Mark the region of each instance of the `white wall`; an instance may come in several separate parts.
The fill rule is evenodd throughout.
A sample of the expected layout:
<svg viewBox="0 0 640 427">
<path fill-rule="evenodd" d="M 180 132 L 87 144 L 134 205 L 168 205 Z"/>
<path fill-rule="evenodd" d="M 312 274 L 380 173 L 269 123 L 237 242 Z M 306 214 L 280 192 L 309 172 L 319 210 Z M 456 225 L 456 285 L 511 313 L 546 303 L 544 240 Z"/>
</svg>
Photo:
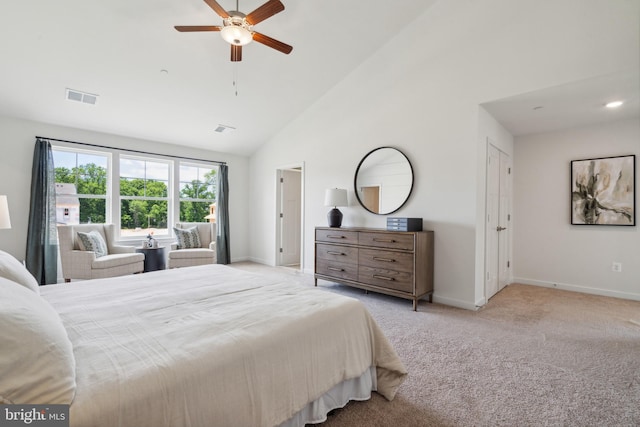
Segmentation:
<svg viewBox="0 0 640 427">
<path fill-rule="evenodd" d="M 249 253 L 249 237 L 247 226 L 249 220 L 248 180 L 248 158 L 198 149 L 193 149 L 162 143 L 51 125 L 43 123 L 0 116 L 0 194 L 6 194 L 8 198 L 12 226 L 11 230 L 0 230 L 0 249 L 10 253 L 20 260 L 25 259 L 32 165 L 35 137 L 39 136 L 102 145 L 117 148 L 132 149 L 167 155 L 175 155 L 227 162 L 229 167 L 231 256 L 232 261 L 248 259 Z"/>
<path fill-rule="evenodd" d="M 640 10 L 638 1 L 561 0 L 557 1 L 522 0 L 440 1 L 412 23 L 283 130 L 251 157 L 251 200 L 253 204 L 251 257 L 258 262 L 275 263 L 275 170 L 281 165 L 305 162 L 305 271 L 313 272 L 313 226 L 325 225 L 327 208 L 323 206 L 324 189 L 334 187 L 350 189 L 350 207 L 340 209 L 344 215 L 343 225 L 385 227 L 385 217 L 372 214 L 357 206 L 353 192 L 353 175 L 362 156 L 378 146 L 393 146 L 403 151 L 413 164 L 415 173 L 414 193 L 397 216 L 424 217 L 426 229 L 435 230 L 435 301 L 470 308 L 478 301 L 484 254 L 483 244 L 477 244 L 479 223 L 483 223 L 484 211 L 478 207 L 484 199 L 484 188 L 478 184 L 484 178 L 485 138 L 479 137 L 479 103 L 636 67 L 639 61 L 638 42 L 638 16 Z"/>
<path fill-rule="evenodd" d="M 636 221 L 640 220 L 637 210 L 638 204 L 640 177 L 638 161 L 640 157 L 640 119 L 635 119 L 558 132 L 519 137 L 515 139 L 514 186 L 515 199 L 514 282 L 532 284 L 640 300 L 640 227 L 610 226 L 579 226 L 570 224 L 570 161 L 574 160 L 636 154 Z M 612 272 L 611 265 L 614 261 L 622 263 L 622 273 Z"/>
</svg>

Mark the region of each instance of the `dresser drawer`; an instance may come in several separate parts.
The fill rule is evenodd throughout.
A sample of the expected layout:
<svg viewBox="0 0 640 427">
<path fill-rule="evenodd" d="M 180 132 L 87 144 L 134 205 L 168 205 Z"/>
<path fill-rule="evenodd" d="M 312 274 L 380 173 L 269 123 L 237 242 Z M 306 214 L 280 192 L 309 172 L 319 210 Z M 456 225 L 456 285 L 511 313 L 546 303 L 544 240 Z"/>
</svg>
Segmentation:
<svg viewBox="0 0 640 427">
<path fill-rule="evenodd" d="M 358 244 L 358 232 L 354 231 L 347 231 L 336 228 L 335 230 L 331 229 L 316 229 L 316 233 L 315 240 L 318 242 L 326 242 L 346 244 Z"/>
<path fill-rule="evenodd" d="M 316 269 L 315 273 L 318 274 L 333 277 L 340 279 L 351 280 L 355 281 L 358 277 L 358 266 L 355 264 L 343 263 L 321 259 L 316 259 Z"/>
<path fill-rule="evenodd" d="M 359 266 L 358 281 L 364 283 L 389 289 L 392 289 L 409 293 L 413 293 L 413 272 L 399 271 L 391 269 L 380 268 L 365 266 Z"/>
<path fill-rule="evenodd" d="M 358 264 L 374 268 L 380 268 L 405 272 L 413 272 L 414 266 L 414 254 L 412 253 L 388 251 L 371 249 L 360 249 L 358 253 Z"/>
<path fill-rule="evenodd" d="M 360 232 L 358 239 L 358 244 L 362 246 L 380 247 L 382 248 L 397 249 L 413 251 L 414 249 L 414 234 L 388 233 Z"/>
<path fill-rule="evenodd" d="M 325 260 L 356 264 L 358 261 L 358 248 L 345 246 L 335 245 L 316 243 L 316 258 Z"/>
</svg>

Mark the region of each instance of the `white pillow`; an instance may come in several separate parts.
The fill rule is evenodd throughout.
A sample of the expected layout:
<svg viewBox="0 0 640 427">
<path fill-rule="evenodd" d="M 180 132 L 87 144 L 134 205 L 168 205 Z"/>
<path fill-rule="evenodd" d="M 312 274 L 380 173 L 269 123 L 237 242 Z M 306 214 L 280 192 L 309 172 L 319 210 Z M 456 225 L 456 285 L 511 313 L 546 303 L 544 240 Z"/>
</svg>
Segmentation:
<svg viewBox="0 0 640 427">
<path fill-rule="evenodd" d="M 39 294 L 39 284 L 30 272 L 25 267 L 25 266 L 14 257 L 8 253 L 0 250 L 0 277 L 4 278 L 17 283 L 33 291 L 37 294 Z"/>
<path fill-rule="evenodd" d="M 83 250 L 87 251 L 91 251 L 95 252 L 97 258 L 107 255 L 108 251 L 106 243 L 104 239 L 100 233 L 94 230 L 87 233 L 85 232 L 78 232 L 78 237 Z"/>
<path fill-rule="evenodd" d="M 0 277 L 0 404 L 70 404 L 74 398 L 76 385 L 75 376 L 75 360 L 72 346 L 66 331 L 58 314 L 48 302 L 37 294 L 14 282 Z"/>
<path fill-rule="evenodd" d="M 175 227 L 173 229 L 176 236 L 178 249 L 182 249 L 201 248 L 200 237 L 196 226 L 186 229 L 182 229 Z"/>
</svg>

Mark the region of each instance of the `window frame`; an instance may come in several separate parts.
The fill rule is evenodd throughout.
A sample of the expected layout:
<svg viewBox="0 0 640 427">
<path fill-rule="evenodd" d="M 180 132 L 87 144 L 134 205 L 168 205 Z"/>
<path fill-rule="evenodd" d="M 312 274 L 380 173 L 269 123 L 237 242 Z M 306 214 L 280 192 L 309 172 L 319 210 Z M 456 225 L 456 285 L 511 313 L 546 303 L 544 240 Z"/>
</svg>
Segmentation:
<svg viewBox="0 0 640 427">
<path fill-rule="evenodd" d="M 216 170 L 216 178 L 219 173 L 219 164 L 205 163 L 186 160 L 179 160 L 176 167 L 177 175 L 176 183 L 177 195 L 176 211 L 177 211 L 176 217 L 180 223 L 184 220 L 180 217 L 181 209 L 181 203 L 184 202 L 209 203 L 209 205 L 213 203 L 217 203 L 218 191 L 218 186 L 216 181 L 214 184 L 214 199 L 192 198 L 183 198 L 182 195 L 181 184 L 188 182 L 182 180 L 180 175 L 182 166 L 189 167 L 194 167 L 201 169 Z M 216 213 L 216 219 L 213 223 L 217 223 L 217 210 Z M 204 217 L 201 221 L 205 221 Z M 193 181 L 189 181 L 190 184 Z"/>
<path fill-rule="evenodd" d="M 76 178 L 76 194 L 70 196 L 76 197 L 79 199 L 100 199 L 105 200 L 105 223 L 109 223 L 112 222 L 112 208 L 111 204 L 112 198 L 112 184 L 111 186 L 112 178 L 110 172 L 113 162 L 113 154 L 107 151 L 93 150 L 71 147 L 64 145 L 52 144 L 52 151 L 71 153 L 75 154 L 76 158 L 75 168 L 78 168 L 78 155 L 80 154 L 98 156 L 106 158 L 106 190 L 104 195 L 99 195 L 78 193 L 77 175 Z M 56 166 L 54 161 L 54 170 Z M 58 197 L 56 193 L 56 202 Z"/>
<path fill-rule="evenodd" d="M 173 207 L 173 191 L 172 191 L 175 173 L 172 172 L 175 167 L 175 161 L 151 155 L 130 154 L 126 153 L 118 153 L 118 186 L 117 199 L 117 233 L 120 240 L 124 241 L 144 239 L 144 236 L 132 235 L 123 235 L 121 212 L 122 200 L 160 201 L 166 201 L 167 205 L 166 216 L 167 214 L 167 224 L 166 233 L 158 234 L 153 235 L 157 238 L 167 238 L 172 236 L 171 228 Z M 167 164 L 166 197 L 154 196 L 132 196 L 122 195 L 120 185 L 122 178 L 121 163 L 123 159 L 141 161 L 145 161 L 145 171 L 144 175 L 145 189 L 145 194 L 147 183 L 156 181 L 166 182 L 163 180 L 147 179 L 146 172 L 146 162 Z"/>
</svg>

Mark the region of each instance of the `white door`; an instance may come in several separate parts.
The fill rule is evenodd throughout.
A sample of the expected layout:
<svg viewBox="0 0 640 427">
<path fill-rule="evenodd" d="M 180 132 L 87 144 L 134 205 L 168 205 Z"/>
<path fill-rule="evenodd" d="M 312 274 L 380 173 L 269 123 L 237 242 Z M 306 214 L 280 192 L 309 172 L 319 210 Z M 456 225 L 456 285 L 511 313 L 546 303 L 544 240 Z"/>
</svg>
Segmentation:
<svg viewBox="0 0 640 427">
<path fill-rule="evenodd" d="M 509 156 L 488 143 L 487 170 L 487 189 L 486 193 L 487 201 L 486 234 L 486 276 L 485 295 L 487 300 L 508 284 L 510 276 L 510 228 L 511 220 L 510 210 L 511 202 L 511 195 L 510 180 L 511 168 Z"/>
<path fill-rule="evenodd" d="M 511 181 L 510 177 L 511 171 L 511 165 L 509 156 L 500 151 L 500 158 L 499 211 L 498 215 L 499 219 L 498 227 L 503 228 L 498 233 L 498 291 L 502 289 L 509 284 L 510 276 L 510 248 L 511 216 L 510 212 L 511 202 Z"/>
<path fill-rule="evenodd" d="M 282 170 L 280 182 L 281 193 L 280 226 L 281 233 L 280 250 L 280 265 L 287 266 L 294 266 L 300 264 L 301 250 L 301 171 L 298 169 Z"/>
</svg>

